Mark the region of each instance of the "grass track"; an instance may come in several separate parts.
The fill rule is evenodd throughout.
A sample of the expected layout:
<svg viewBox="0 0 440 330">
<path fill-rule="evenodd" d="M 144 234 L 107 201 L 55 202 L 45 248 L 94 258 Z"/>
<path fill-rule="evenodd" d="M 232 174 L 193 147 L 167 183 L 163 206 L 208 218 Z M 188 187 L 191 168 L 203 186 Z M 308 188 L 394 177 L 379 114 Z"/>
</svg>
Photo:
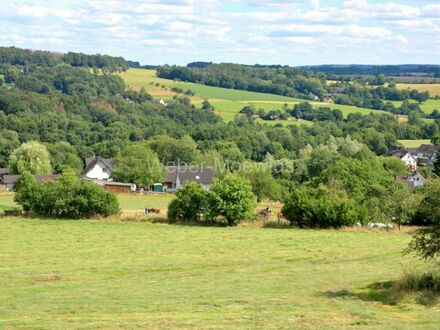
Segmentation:
<svg viewBox="0 0 440 330">
<path fill-rule="evenodd" d="M 238 329 L 261 328 L 354 329 L 367 327 L 376 329 L 435 328 L 440 322 L 440 309 L 436 306 L 428 308 L 409 302 L 394 306 L 383 304 L 380 297 L 368 288 L 374 282 L 398 279 L 403 269 L 414 268 L 417 264 L 409 257 L 402 258 L 401 252 L 410 239 L 407 234 L 395 232 L 348 232 L 329 230 L 282 230 L 247 227 L 229 228 L 192 227 L 99 221 L 56 221 L 3 218 L 0 222 L 0 328 L 41 328 L 50 329 L 73 328 L 221 328 Z"/>
</svg>

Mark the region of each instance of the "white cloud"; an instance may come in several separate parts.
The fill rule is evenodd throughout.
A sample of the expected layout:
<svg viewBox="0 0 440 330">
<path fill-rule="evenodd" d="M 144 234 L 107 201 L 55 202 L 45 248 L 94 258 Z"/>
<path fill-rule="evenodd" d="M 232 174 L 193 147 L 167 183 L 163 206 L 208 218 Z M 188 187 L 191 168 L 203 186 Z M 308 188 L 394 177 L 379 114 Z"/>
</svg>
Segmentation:
<svg viewBox="0 0 440 330">
<path fill-rule="evenodd" d="M 440 49 L 440 44 L 431 41 L 440 33 L 440 4 L 436 2 L 422 1 L 409 5 L 407 1 L 393 0 L 386 2 L 374 2 L 370 0 L 347 0 L 338 5 L 326 0 L 202 0 L 92 0 L 80 2 L 68 1 L 19 0 L 6 4 L 0 15 L 0 42 L 5 45 L 15 44 L 19 46 L 45 48 L 64 51 L 107 52 L 148 63 L 183 63 L 198 59 L 246 62 L 274 63 L 274 59 L 283 64 L 305 64 L 312 60 L 317 63 L 332 62 L 366 62 L 370 59 L 381 62 L 417 62 L 417 60 L 435 62 Z"/>
</svg>

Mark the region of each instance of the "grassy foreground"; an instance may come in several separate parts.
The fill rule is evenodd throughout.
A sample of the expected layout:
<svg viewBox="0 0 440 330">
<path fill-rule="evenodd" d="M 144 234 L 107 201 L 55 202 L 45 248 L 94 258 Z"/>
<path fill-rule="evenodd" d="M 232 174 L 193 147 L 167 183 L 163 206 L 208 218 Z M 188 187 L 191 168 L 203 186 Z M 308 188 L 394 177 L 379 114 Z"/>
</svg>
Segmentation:
<svg viewBox="0 0 440 330">
<path fill-rule="evenodd" d="M 402 270 L 415 267 L 413 259 L 400 256 L 409 239 L 407 234 L 395 232 L 350 232 L 327 230 L 284 230 L 249 227 L 227 228 L 186 227 L 132 222 L 44 220 L 13 218 L 2 218 L 0 224 L 0 328 L 222 328 L 239 329 L 298 328 L 329 329 L 370 327 L 376 329 L 433 328 L 440 323 L 439 307 L 427 307 L 409 302 L 387 305 L 382 296 L 369 287 L 379 282 L 397 279 L 402 274 Z"/>
</svg>

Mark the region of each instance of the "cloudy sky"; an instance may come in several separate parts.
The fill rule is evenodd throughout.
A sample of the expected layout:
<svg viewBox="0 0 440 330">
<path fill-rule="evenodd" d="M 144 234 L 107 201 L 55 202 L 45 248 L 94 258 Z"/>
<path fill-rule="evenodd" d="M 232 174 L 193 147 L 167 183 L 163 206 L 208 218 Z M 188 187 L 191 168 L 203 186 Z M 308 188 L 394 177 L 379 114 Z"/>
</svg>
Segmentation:
<svg viewBox="0 0 440 330">
<path fill-rule="evenodd" d="M 146 64 L 185 64 L 192 61 L 201 61 L 298 65 L 313 64 L 372 63 L 376 64 L 419 63 L 440 64 L 440 1 L 420 0 L 415 1 L 403 0 L 380 1 L 374 0 L 94 0 L 84 1 L 62 0 L 30 0 L 24 1 L 0 0 L 0 46 L 10 46 L 61 51 L 76 51 L 117 55 Z"/>
</svg>

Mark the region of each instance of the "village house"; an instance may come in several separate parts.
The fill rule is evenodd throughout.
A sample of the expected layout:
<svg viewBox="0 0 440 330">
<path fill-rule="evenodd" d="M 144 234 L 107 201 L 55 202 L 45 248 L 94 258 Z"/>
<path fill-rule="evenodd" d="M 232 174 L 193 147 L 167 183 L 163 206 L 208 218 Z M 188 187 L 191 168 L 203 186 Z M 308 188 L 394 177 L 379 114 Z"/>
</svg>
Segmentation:
<svg viewBox="0 0 440 330">
<path fill-rule="evenodd" d="M 416 171 L 417 169 L 417 158 L 414 156 L 408 151 L 404 149 L 399 149 L 392 152 L 391 151 L 391 156 L 399 158 L 407 167 L 410 171 Z"/>
<path fill-rule="evenodd" d="M 196 168 L 184 166 L 166 166 L 167 176 L 163 184 L 163 191 L 174 192 L 181 187 L 184 183 L 189 182 L 197 182 L 201 184 L 204 189 L 209 189 L 212 183 L 214 176 L 214 171 L 210 168 Z"/>
<path fill-rule="evenodd" d="M 81 177 L 89 179 L 111 181 L 112 179 L 112 173 L 114 169 L 114 165 L 111 159 L 108 159 L 100 157 L 98 157 L 91 159 L 87 159 L 85 168 L 82 173 Z"/>
<path fill-rule="evenodd" d="M 18 180 L 20 176 L 18 175 L 4 175 L 1 184 L 3 192 L 4 191 L 13 191 Z M 59 176 L 59 175 L 54 174 L 52 175 L 45 175 L 35 176 L 36 181 L 39 183 L 49 181 L 54 181 L 58 180 Z"/>
<path fill-rule="evenodd" d="M 416 154 L 417 160 L 419 166 L 424 166 L 433 167 L 433 165 L 437 157 L 440 150 L 440 147 L 435 145 L 426 144 L 422 144 L 417 150 Z"/>
<path fill-rule="evenodd" d="M 409 187 L 412 190 L 418 187 L 420 187 L 424 185 L 426 180 L 420 173 L 414 173 L 413 175 L 407 176 L 397 176 L 396 179 L 399 182 L 403 183 Z"/>
</svg>

